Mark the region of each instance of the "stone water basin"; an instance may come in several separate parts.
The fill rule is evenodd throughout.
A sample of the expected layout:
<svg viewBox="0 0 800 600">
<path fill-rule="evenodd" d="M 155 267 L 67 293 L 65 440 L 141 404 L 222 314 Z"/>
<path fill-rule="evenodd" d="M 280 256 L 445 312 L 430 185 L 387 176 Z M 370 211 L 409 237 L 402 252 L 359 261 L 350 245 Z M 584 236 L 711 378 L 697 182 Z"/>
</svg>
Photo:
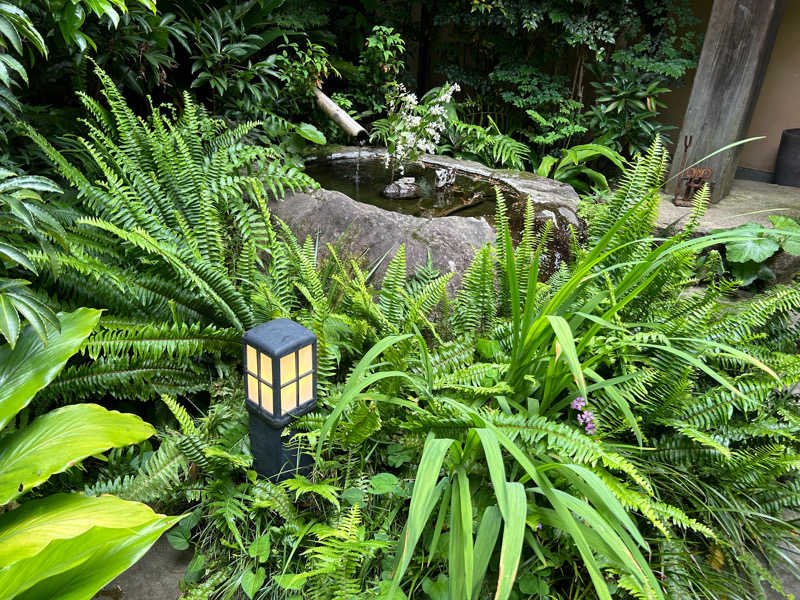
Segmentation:
<svg viewBox="0 0 800 600">
<path fill-rule="evenodd" d="M 495 188 L 500 189 L 506 199 L 513 236 L 520 230 L 527 197 L 533 202 L 538 228 L 550 219 L 554 224 L 545 264 L 540 267 L 544 276 L 568 255 L 570 228 L 580 231 L 581 223 L 577 216 L 578 195 L 569 185 L 521 171 L 491 169 L 477 162 L 424 154 L 417 163 L 406 166 L 403 176 L 413 176 L 420 189 L 421 197 L 413 199 L 387 199 L 380 192 L 392 179 L 391 170 L 385 167 L 385 150 L 380 148 L 326 147 L 307 158 L 306 172 L 321 184 L 321 188 L 312 192 L 294 193 L 271 203 L 271 213 L 286 222 L 301 241 L 309 235 L 318 240 L 323 250 L 328 243 L 337 245 L 342 255 L 363 256 L 368 264 L 377 264 L 376 277 L 379 282 L 391 256 L 404 243 L 409 272 L 426 263 L 429 255 L 434 266 L 444 273 L 452 272 L 451 291 L 458 287 L 462 275 L 469 265 L 476 249 L 494 240 Z M 452 170 L 456 176 L 452 186 L 442 190 L 435 189 L 435 171 L 442 169 Z"/>
</svg>

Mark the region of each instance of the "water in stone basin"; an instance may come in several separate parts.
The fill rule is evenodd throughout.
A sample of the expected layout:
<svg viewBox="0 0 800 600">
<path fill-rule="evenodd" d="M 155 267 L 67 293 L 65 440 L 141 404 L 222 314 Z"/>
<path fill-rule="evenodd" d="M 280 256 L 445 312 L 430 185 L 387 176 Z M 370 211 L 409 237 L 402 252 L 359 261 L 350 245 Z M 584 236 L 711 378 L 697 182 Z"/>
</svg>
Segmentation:
<svg viewBox="0 0 800 600">
<path fill-rule="evenodd" d="M 392 199 L 384 197 L 381 192 L 392 180 L 391 169 L 385 166 L 383 161 L 371 159 L 358 162 L 353 160 L 340 160 L 310 163 L 306 168 L 306 173 L 318 182 L 323 188 L 341 192 L 358 201 L 388 210 L 417 216 L 430 217 L 451 215 L 458 216 L 484 216 L 491 222 L 495 212 L 495 192 L 493 183 L 479 178 L 456 174 L 454 183 L 442 189 L 435 189 L 435 169 L 409 164 L 402 175 L 395 171 L 395 180 L 401 177 L 414 177 L 421 190 L 421 196 L 413 199 Z M 504 195 L 509 202 L 518 196 L 511 189 L 502 189 Z"/>
</svg>

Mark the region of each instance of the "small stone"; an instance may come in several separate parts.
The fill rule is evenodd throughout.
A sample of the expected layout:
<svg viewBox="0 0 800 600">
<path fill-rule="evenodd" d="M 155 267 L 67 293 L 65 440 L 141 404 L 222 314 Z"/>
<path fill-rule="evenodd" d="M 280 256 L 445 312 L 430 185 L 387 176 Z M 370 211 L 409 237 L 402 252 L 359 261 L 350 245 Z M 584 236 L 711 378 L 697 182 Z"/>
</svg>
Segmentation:
<svg viewBox="0 0 800 600">
<path fill-rule="evenodd" d="M 800 256 L 796 256 L 780 250 L 767 261 L 767 266 L 774 272 L 778 283 L 791 283 L 800 273 Z"/>
<path fill-rule="evenodd" d="M 392 199 L 413 199 L 421 196 L 421 189 L 413 177 L 403 177 L 389 184 L 383 189 L 382 194 L 386 197 Z"/>
<path fill-rule="evenodd" d="M 436 189 L 440 189 L 451 186 L 455 183 L 456 173 L 454 169 L 444 168 L 435 169 L 435 185 Z"/>
</svg>

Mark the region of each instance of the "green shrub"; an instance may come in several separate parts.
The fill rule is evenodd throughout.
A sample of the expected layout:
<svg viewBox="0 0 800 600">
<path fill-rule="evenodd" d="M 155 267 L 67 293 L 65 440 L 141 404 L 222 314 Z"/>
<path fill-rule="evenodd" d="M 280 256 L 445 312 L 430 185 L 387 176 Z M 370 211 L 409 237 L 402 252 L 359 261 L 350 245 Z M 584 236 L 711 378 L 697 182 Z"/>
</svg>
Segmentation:
<svg viewBox="0 0 800 600">
<path fill-rule="evenodd" d="M 137 443 L 153 435 L 156 430 L 136 416 L 107 410 L 95 404 L 82 404 L 59 408 L 28 422 L 28 407 L 37 393 L 49 384 L 94 328 L 99 318 L 99 310 L 80 309 L 72 313 L 59 315 L 60 332 L 51 332 L 43 342 L 30 327 L 22 332 L 15 347 L 0 346 L 0 508 L 0 587 L 4 598 L 38 598 L 52 596 L 74 599 L 88 598 L 141 557 L 163 532 L 182 519 L 155 514 L 149 507 L 110 496 L 91 498 L 84 495 L 59 493 L 20 503 L 20 497 L 43 483 L 52 475 L 66 470 L 88 457 L 112 448 Z"/>
</svg>

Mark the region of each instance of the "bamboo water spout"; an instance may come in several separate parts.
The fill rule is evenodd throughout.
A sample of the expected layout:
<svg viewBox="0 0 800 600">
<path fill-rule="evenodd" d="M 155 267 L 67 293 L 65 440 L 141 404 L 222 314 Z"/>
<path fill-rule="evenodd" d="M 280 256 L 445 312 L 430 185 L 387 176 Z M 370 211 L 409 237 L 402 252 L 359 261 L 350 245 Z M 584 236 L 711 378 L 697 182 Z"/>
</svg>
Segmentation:
<svg viewBox="0 0 800 600">
<path fill-rule="evenodd" d="M 366 130 L 346 112 L 328 97 L 319 87 L 314 87 L 314 93 L 319 107 L 347 134 L 356 139 L 359 145 L 363 145 L 368 141 L 369 136 Z"/>
</svg>

